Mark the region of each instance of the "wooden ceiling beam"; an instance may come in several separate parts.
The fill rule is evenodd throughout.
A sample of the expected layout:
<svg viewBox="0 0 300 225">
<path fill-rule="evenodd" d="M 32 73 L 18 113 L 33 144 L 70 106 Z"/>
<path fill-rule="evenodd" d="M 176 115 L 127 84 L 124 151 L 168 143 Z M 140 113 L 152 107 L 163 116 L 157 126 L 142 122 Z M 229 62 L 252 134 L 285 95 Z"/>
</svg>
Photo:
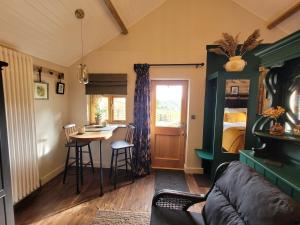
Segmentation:
<svg viewBox="0 0 300 225">
<path fill-rule="evenodd" d="M 296 4 L 284 12 L 268 24 L 267 27 L 268 29 L 272 29 L 279 24 L 294 14 L 298 11 L 300 10 L 300 2 L 297 2 Z"/>
<path fill-rule="evenodd" d="M 128 34 L 128 30 L 125 25 L 118 13 L 111 1 L 112 0 L 104 0 L 105 3 L 107 7 L 118 24 L 120 27 L 123 35 L 124 33 L 124 35 Z"/>
</svg>

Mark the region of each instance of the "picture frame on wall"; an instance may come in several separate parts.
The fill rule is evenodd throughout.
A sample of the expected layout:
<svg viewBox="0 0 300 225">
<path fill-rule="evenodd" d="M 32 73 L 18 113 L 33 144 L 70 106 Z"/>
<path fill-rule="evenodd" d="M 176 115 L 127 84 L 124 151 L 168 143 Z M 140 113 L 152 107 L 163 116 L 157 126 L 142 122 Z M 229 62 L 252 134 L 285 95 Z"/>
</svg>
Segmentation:
<svg viewBox="0 0 300 225">
<path fill-rule="evenodd" d="M 49 84 L 44 82 L 34 82 L 34 99 L 39 100 L 48 100 L 49 98 Z"/>
<path fill-rule="evenodd" d="M 239 93 L 239 86 L 231 86 L 231 89 L 230 94 L 233 95 L 238 95 Z"/>
<path fill-rule="evenodd" d="M 65 84 L 61 82 L 57 82 L 56 87 L 56 94 L 62 94 L 63 96 L 65 89 Z"/>
</svg>

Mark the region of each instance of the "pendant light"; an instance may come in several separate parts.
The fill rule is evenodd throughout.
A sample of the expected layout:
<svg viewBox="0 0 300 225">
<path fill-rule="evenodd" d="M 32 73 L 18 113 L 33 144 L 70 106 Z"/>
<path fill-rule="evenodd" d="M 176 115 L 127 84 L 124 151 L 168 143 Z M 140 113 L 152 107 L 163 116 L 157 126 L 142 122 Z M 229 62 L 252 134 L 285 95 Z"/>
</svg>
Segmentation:
<svg viewBox="0 0 300 225">
<path fill-rule="evenodd" d="M 76 19 L 77 18 L 81 20 L 81 62 L 78 66 L 78 78 L 80 83 L 86 84 L 90 81 L 88 81 L 88 76 L 87 65 L 83 63 L 83 19 L 85 14 L 84 13 L 83 9 L 77 9 L 75 12 Z"/>
</svg>

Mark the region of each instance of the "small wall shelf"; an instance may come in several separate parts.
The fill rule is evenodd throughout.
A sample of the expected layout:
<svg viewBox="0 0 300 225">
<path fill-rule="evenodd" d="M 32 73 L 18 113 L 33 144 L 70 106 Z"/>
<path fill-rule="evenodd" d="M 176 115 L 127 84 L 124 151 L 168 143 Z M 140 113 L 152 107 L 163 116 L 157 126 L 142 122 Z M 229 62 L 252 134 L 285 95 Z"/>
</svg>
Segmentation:
<svg viewBox="0 0 300 225">
<path fill-rule="evenodd" d="M 259 137 L 272 139 L 284 141 L 299 142 L 300 142 L 300 136 L 296 136 L 291 133 L 286 133 L 283 135 L 278 136 L 276 135 L 272 135 L 270 134 L 266 131 L 255 131 L 254 134 L 255 135 Z"/>
</svg>

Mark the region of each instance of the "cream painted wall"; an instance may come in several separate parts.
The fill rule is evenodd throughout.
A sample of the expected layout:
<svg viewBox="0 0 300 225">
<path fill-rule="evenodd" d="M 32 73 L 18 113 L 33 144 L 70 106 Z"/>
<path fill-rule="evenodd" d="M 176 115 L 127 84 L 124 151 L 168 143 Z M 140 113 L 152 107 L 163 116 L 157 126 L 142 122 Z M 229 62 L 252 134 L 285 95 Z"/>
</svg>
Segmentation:
<svg viewBox="0 0 300 225">
<path fill-rule="evenodd" d="M 121 35 L 99 49 L 92 52 L 85 57 L 84 61 L 88 66 L 89 72 L 98 73 L 128 73 L 127 122 L 133 121 L 133 100 L 136 74 L 133 70 L 133 63 L 181 63 L 206 62 L 206 45 L 212 43 L 220 37 L 221 33 L 225 31 L 234 34 L 241 32 L 240 37 L 243 41 L 255 28 L 260 28 L 265 42 L 272 42 L 286 35 L 276 28 L 270 31 L 265 28 L 266 24 L 261 20 L 231 1 L 227 0 L 168 0 L 167 2 L 144 18 L 138 23 L 129 29 L 129 34 L 125 36 Z M 201 163 L 194 153 L 195 147 L 201 147 L 202 141 L 202 134 L 204 103 L 205 85 L 205 68 L 196 69 L 189 67 L 158 67 L 150 69 L 151 79 L 182 79 L 189 80 L 188 135 L 186 149 L 186 157 L 185 168 L 187 172 L 201 172 Z M 70 80 L 70 112 L 71 120 L 77 123 L 82 124 L 86 123 L 87 113 L 87 102 L 84 93 L 84 87 L 78 83 L 76 73 L 78 61 L 69 68 Z M 110 151 L 104 151 L 105 164 L 108 165 Z M 192 114 L 196 115 L 196 119 L 191 121 L 190 117 Z M 95 157 L 98 158 L 96 150 Z M 108 148 L 107 142 L 105 147 Z"/>
<path fill-rule="evenodd" d="M 70 85 L 68 81 L 67 68 L 36 58 L 33 58 L 33 63 L 40 66 L 64 73 L 65 77 L 63 81 L 65 84 L 65 95 L 60 95 L 56 94 L 56 89 L 57 75 L 50 75 L 46 73 L 42 73 L 42 81 L 49 83 L 49 100 L 34 100 L 35 109 L 36 129 L 37 143 L 39 162 L 39 171 L 41 183 L 44 184 L 58 174 L 63 170 L 66 153 L 64 145 L 65 141 L 63 132 L 62 131 L 62 126 L 69 122 L 69 101 L 68 97 Z M 35 79 L 38 79 L 36 72 L 35 74 Z"/>
</svg>

